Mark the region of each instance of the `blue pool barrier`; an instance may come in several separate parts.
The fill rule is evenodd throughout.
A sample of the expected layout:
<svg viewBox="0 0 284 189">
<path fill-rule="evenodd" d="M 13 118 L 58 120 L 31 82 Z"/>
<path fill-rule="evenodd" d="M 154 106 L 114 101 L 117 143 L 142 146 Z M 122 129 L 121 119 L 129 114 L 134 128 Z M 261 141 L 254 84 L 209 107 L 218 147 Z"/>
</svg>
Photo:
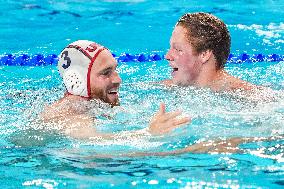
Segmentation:
<svg viewBox="0 0 284 189">
<path fill-rule="evenodd" d="M 26 54 L 15 55 L 11 54 L 0 55 L 0 66 L 38 66 L 57 65 L 58 59 L 57 54 L 51 54 L 47 55 L 39 54 L 30 55 Z M 233 64 L 249 63 L 264 62 L 278 62 L 284 60 L 284 55 L 274 54 L 267 55 L 261 54 L 255 54 L 251 55 L 245 53 L 237 55 L 230 54 L 227 62 Z M 112 55 L 117 59 L 118 62 L 153 62 L 163 60 L 165 60 L 165 54 L 153 53 L 147 54 L 143 53 L 137 54 L 122 53 L 122 54 L 118 56 L 115 54 Z"/>
</svg>

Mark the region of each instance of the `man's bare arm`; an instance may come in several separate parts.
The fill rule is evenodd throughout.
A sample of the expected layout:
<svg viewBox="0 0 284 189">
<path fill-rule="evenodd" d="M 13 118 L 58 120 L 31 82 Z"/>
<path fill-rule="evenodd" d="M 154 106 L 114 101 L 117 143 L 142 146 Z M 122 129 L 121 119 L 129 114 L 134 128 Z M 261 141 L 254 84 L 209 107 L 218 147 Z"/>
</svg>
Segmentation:
<svg viewBox="0 0 284 189">
<path fill-rule="evenodd" d="M 60 131 L 64 133 L 64 134 L 73 138 L 80 139 L 89 139 L 95 137 L 99 137 L 105 139 L 112 139 L 119 135 L 119 133 L 106 133 L 98 132 L 95 127 L 96 121 L 95 119 L 88 116 L 89 115 L 82 114 L 78 115 L 66 114 L 66 116 L 61 116 L 54 119 L 44 120 L 47 122 L 53 122 L 53 125 L 57 127 L 57 126 L 61 128 Z M 159 111 L 154 115 L 147 128 L 142 130 L 132 131 L 122 131 L 130 137 L 145 135 L 162 135 L 167 134 L 179 127 L 185 124 L 190 122 L 190 117 L 178 117 L 182 115 L 182 111 L 166 112 L 165 104 L 161 103 Z"/>
</svg>

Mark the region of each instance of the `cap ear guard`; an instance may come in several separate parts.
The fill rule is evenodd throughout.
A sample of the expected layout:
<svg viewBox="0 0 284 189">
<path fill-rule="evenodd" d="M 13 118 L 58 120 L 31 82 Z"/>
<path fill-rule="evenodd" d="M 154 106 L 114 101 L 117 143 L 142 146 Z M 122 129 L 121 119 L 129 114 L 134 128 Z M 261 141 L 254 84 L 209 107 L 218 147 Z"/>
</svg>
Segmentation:
<svg viewBox="0 0 284 189">
<path fill-rule="evenodd" d="M 88 97 L 87 94 L 86 88 L 85 86 L 87 85 L 86 82 L 83 77 L 77 69 L 71 68 L 70 69 L 66 71 L 63 75 L 63 81 L 67 91 L 72 94 L 75 95 L 81 96 Z"/>
<path fill-rule="evenodd" d="M 87 57 L 82 53 L 76 49 L 74 48 L 70 48 L 66 47 L 59 56 L 58 67 L 60 74 L 63 79 L 63 82 L 65 86 L 67 91 L 71 94 L 86 97 L 90 97 L 88 96 L 87 87 L 87 76 L 90 59 Z"/>
</svg>

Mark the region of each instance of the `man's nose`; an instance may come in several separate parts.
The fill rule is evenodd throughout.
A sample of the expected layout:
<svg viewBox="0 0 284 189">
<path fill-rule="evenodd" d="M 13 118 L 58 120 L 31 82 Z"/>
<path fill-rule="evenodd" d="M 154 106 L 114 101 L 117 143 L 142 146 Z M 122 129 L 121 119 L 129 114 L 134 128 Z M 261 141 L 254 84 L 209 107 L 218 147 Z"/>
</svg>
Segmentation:
<svg viewBox="0 0 284 189">
<path fill-rule="evenodd" d="M 171 49 L 169 49 L 165 56 L 165 57 L 168 61 L 172 61 L 173 59 Z"/>
<path fill-rule="evenodd" d="M 112 82 L 115 83 L 120 84 L 122 81 L 121 77 L 119 76 L 118 72 L 115 72 L 113 76 L 113 78 Z"/>
</svg>

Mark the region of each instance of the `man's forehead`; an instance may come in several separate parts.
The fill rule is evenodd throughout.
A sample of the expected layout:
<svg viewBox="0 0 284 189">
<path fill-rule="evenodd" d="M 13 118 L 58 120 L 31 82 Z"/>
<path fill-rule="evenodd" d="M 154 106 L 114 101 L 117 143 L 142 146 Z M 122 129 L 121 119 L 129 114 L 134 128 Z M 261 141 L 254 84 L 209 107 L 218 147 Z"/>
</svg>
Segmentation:
<svg viewBox="0 0 284 189">
<path fill-rule="evenodd" d="M 114 57 L 112 55 L 108 50 L 105 50 L 100 54 L 99 59 L 105 62 L 111 61 L 115 61 Z"/>
<path fill-rule="evenodd" d="M 186 45 L 187 43 L 187 42 L 186 38 L 182 37 L 173 37 L 170 39 L 170 43 L 173 47 L 174 46 Z"/>
<path fill-rule="evenodd" d="M 174 30 L 172 34 L 171 39 L 170 38 L 171 43 L 181 43 L 186 42 L 186 31 L 183 27 L 177 26 Z"/>
<path fill-rule="evenodd" d="M 104 50 L 98 57 L 95 62 L 94 67 L 101 70 L 102 69 L 114 66 L 118 65 L 117 64 L 116 60 L 114 58 L 110 52 L 106 50 Z"/>
</svg>

